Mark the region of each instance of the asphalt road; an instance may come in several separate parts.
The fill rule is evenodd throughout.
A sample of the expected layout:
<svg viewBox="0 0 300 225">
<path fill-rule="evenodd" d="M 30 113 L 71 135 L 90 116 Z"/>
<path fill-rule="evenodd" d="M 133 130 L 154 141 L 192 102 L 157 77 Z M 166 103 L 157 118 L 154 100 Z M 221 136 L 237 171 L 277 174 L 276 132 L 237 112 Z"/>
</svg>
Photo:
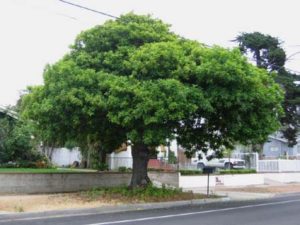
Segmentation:
<svg viewBox="0 0 300 225">
<path fill-rule="evenodd" d="M 76 215 L 77 211 L 73 213 L 59 214 L 49 214 L 45 213 L 33 214 L 5 215 L 0 215 L 0 225 L 72 225 L 107 225 L 111 224 L 134 225 L 148 225 L 152 224 L 159 225 L 300 225 L 300 194 L 263 200 L 235 202 L 225 202 L 208 204 L 196 206 L 188 206 L 164 209 L 146 210 L 139 210 L 127 212 L 108 213 L 104 213 L 92 211 L 85 211 L 80 215 Z"/>
</svg>

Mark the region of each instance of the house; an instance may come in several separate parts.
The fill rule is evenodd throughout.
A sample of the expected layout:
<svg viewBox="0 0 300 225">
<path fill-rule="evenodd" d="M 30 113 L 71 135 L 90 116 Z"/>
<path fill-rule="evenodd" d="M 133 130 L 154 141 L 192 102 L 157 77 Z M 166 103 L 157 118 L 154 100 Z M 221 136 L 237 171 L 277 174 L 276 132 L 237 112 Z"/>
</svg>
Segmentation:
<svg viewBox="0 0 300 225">
<path fill-rule="evenodd" d="M 259 146 L 259 151 L 261 148 L 260 157 L 262 159 L 300 159 L 300 135 L 296 138 L 297 143 L 295 146 L 291 147 L 288 146 L 288 141 L 284 138 L 283 137 L 282 133 L 278 132 L 275 133 L 269 136 L 268 139 L 263 145 Z M 251 146 L 237 145 L 236 144 L 233 154 L 237 155 L 244 154 L 249 154 L 253 153 L 253 149 Z"/>
<path fill-rule="evenodd" d="M 262 156 L 266 159 L 275 159 L 279 158 L 294 159 L 300 159 L 300 136 L 297 137 L 297 143 L 295 146 L 291 147 L 288 146 L 288 141 L 284 138 L 283 138 L 281 133 L 280 132 L 276 132 L 275 134 L 269 136 L 268 141 L 264 143 L 263 148 Z"/>
</svg>

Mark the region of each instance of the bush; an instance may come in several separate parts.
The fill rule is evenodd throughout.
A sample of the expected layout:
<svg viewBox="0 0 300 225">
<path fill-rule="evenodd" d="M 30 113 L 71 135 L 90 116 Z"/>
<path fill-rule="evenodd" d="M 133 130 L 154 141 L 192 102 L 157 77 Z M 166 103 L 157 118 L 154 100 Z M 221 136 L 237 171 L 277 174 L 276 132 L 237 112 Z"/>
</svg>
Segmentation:
<svg viewBox="0 0 300 225">
<path fill-rule="evenodd" d="M 122 166 L 123 167 L 119 167 L 118 170 L 120 172 L 127 172 L 127 168 Z"/>
<path fill-rule="evenodd" d="M 155 168 L 149 168 L 146 170 L 150 171 L 159 172 L 163 172 L 164 170 L 165 169 Z"/>
<path fill-rule="evenodd" d="M 47 160 L 29 161 L 21 160 L 23 161 L 10 162 L 6 163 L 2 163 L 0 164 L 0 168 L 34 168 L 32 169 L 39 168 L 56 168 Z"/>
<path fill-rule="evenodd" d="M 14 163 L 1 163 L 0 166 L 0 168 L 16 168 L 16 164 Z"/>
<path fill-rule="evenodd" d="M 40 156 L 36 148 L 37 144 L 35 140 L 32 135 L 34 132 L 34 128 L 30 122 L 18 121 L 10 121 L 6 118 L 2 118 L 0 121 L 0 137 L 1 141 L 0 148 L 0 153 L 1 157 L 0 160 L 1 162 L 16 161 L 24 161 L 22 160 L 31 161 L 36 161 Z"/>
<path fill-rule="evenodd" d="M 133 170 L 130 168 L 128 168 L 124 166 L 122 166 L 118 168 L 118 171 L 121 172 L 130 172 Z"/>
<path fill-rule="evenodd" d="M 101 171 L 108 171 L 109 169 L 109 168 L 108 164 L 104 163 L 99 163 L 94 167 L 93 168 L 98 170 Z"/>
<path fill-rule="evenodd" d="M 176 157 L 174 152 L 173 151 L 169 151 L 168 162 L 170 164 L 176 164 L 177 162 L 177 157 Z"/>
<path fill-rule="evenodd" d="M 197 175 L 201 175 L 204 173 L 200 170 L 180 170 L 180 172 L 182 176 Z"/>
<path fill-rule="evenodd" d="M 161 201 L 169 199 L 173 199 L 175 197 L 179 195 L 191 195 L 191 193 L 186 193 L 181 191 L 183 190 L 176 188 L 166 188 L 164 185 L 161 189 L 157 187 L 150 185 L 144 188 L 137 188 L 131 189 L 127 187 L 124 186 L 120 187 L 100 188 L 96 188 L 86 192 L 82 192 L 82 194 L 90 200 L 94 200 L 100 197 L 109 198 L 107 199 L 116 198 L 131 201 Z"/>
<path fill-rule="evenodd" d="M 219 170 L 219 173 L 222 174 L 247 174 L 256 173 L 256 170 L 254 169 L 233 169 L 229 170 Z"/>
<path fill-rule="evenodd" d="M 252 169 L 232 169 L 230 170 L 219 170 L 216 172 L 213 173 L 216 174 L 214 173 L 220 174 L 247 174 L 256 173 L 256 170 Z M 204 173 L 200 170 L 180 170 L 181 175 L 184 176 L 201 175 Z"/>
</svg>

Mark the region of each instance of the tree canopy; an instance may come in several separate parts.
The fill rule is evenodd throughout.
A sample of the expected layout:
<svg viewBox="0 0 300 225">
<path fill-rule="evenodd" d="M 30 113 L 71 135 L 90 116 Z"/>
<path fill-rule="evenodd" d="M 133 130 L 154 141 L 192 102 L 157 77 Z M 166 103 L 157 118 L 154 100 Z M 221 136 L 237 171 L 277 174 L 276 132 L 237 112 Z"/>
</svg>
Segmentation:
<svg viewBox="0 0 300 225">
<path fill-rule="evenodd" d="M 259 32 L 255 32 L 251 33 L 242 33 L 241 35 L 237 36 L 236 40 L 239 44 L 240 49 L 243 53 L 252 52 L 255 61 L 258 67 L 277 71 L 281 69 L 284 65 L 286 60 L 286 56 L 285 52 L 281 46 L 281 43 L 278 38 L 272 37 L 273 36 L 263 34 Z"/>
<path fill-rule="evenodd" d="M 23 115 L 36 121 L 41 129 L 50 131 L 58 141 L 62 142 L 69 139 L 82 140 L 92 139 L 111 151 L 128 140 L 132 142 L 133 172 L 131 187 L 148 184 L 147 167 L 150 151 L 161 144 L 166 144 L 166 139 L 177 138 L 178 142 L 189 152 L 200 150 L 205 151 L 210 148 L 220 152 L 223 147 L 231 147 L 235 142 L 248 143 L 265 140 L 267 136 L 278 128 L 278 119 L 281 114 L 282 91 L 264 69 L 259 69 L 247 62 L 238 49 L 229 50 L 216 46 L 209 48 L 195 41 L 191 41 L 178 36 L 171 32 L 168 25 L 149 16 L 140 16 L 130 13 L 83 32 L 79 34 L 69 53 L 54 65 L 47 66 L 44 73 L 44 85 L 32 88 L 30 93 L 23 100 Z"/>
<path fill-rule="evenodd" d="M 286 56 L 285 52 L 281 46 L 281 43 L 278 38 L 268 35 L 257 32 L 251 33 L 243 33 L 236 38 L 236 40 L 239 44 L 241 51 L 246 54 L 249 52 L 252 52 L 257 65 L 259 67 L 267 69 L 270 71 L 275 71 L 277 74 L 275 78 L 276 82 L 282 87 L 285 92 L 285 96 L 283 104 L 284 114 L 280 119 L 281 123 L 281 130 L 284 136 L 288 141 L 288 145 L 291 147 L 298 143 L 296 141 L 299 129 L 299 125 L 300 119 L 299 114 L 297 108 L 300 104 L 300 88 L 296 82 L 299 82 L 299 77 L 295 74 L 286 70 L 285 65 L 286 60 Z"/>
</svg>

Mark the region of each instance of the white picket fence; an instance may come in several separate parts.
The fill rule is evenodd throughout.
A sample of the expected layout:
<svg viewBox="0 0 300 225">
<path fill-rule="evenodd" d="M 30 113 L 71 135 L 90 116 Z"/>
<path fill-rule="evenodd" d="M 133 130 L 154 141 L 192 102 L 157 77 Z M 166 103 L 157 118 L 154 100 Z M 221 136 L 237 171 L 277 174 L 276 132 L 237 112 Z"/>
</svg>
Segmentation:
<svg viewBox="0 0 300 225">
<path fill-rule="evenodd" d="M 258 163 L 258 172 L 300 172 L 300 160 L 285 160 L 279 159 L 277 160 L 259 160 Z"/>
</svg>

